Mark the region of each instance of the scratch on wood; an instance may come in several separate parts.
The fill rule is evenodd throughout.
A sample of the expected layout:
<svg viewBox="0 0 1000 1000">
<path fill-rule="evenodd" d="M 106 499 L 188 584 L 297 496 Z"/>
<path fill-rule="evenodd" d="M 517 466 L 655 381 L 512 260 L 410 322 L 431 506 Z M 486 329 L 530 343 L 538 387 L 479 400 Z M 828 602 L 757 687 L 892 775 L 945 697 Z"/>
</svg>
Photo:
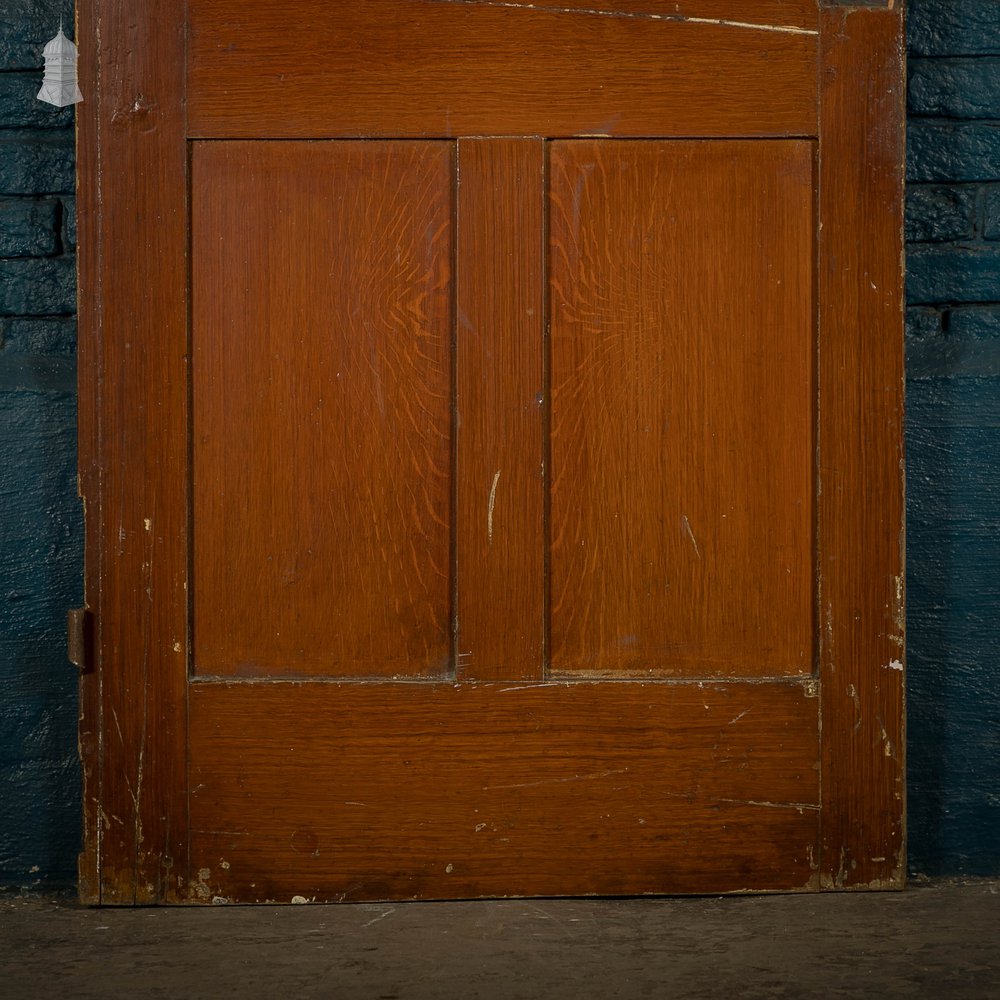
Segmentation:
<svg viewBox="0 0 1000 1000">
<path fill-rule="evenodd" d="M 629 768 L 624 768 L 588 774 L 574 775 L 562 778 L 548 779 L 533 782 L 487 786 L 482 787 L 484 791 L 492 790 L 524 788 L 586 780 L 594 780 L 627 772 Z"/>
<path fill-rule="evenodd" d="M 879 726 L 881 738 L 883 742 L 884 752 L 885 756 L 894 759 L 898 764 L 898 757 L 893 742 L 886 729 L 884 720 L 881 714 L 877 712 L 876 719 Z"/>
<path fill-rule="evenodd" d="M 801 812 L 805 810 L 817 811 L 821 808 L 819 804 L 798 802 L 777 802 L 762 800 L 748 800 L 728 798 L 715 798 L 711 801 L 726 803 L 759 807 L 785 809 L 793 809 Z"/>
<path fill-rule="evenodd" d="M 856 732 L 861 728 L 862 722 L 861 708 L 860 699 L 854 684 L 849 684 L 847 688 L 847 692 L 853 703 L 855 708 L 856 717 L 854 725 L 854 732 Z"/>
<path fill-rule="evenodd" d="M 670 14 L 608 10 L 596 8 L 589 8 L 542 6 L 535 4 L 514 2 L 514 0 L 431 0 L 431 2 L 531 10 L 543 13 L 559 13 L 622 19 L 660 21 L 719 26 L 741 29 L 811 36 L 817 36 L 819 31 L 796 26 L 764 24 L 725 19 L 692 17 L 679 14 Z"/>
<path fill-rule="evenodd" d="M 534 690 L 543 688 L 560 687 L 570 687 L 572 682 L 543 682 L 534 684 L 520 685 L 511 687 L 507 687 L 499 689 L 499 693 L 506 693 L 524 690 Z"/>
<path fill-rule="evenodd" d="M 686 515 L 681 515 L 681 524 L 682 528 L 690 540 L 694 548 L 694 550 L 699 560 L 701 559 L 700 551 L 689 521 Z"/>
<path fill-rule="evenodd" d="M 497 470 L 494 475 L 489 495 L 487 515 L 487 525 L 488 543 L 492 545 L 493 529 L 493 522 L 495 502 L 498 483 L 501 475 L 501 470 Z"/>
<path fill-rule="evenodd" d="M 114 707 L 112 707 L 111 712 L 116 729 L 120 740 L 123 746 L 125 742 L 124 739 L 118 718 Z"/>
</svg>

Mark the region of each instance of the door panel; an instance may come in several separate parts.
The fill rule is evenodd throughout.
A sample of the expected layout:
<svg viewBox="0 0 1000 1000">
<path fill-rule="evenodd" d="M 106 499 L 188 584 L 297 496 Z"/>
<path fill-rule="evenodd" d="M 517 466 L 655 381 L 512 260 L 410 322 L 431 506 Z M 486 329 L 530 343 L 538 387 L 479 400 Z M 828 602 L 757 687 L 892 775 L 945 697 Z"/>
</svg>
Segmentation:
<svg viewBox="0 0 1000 1000">
<path fill-rule="evenodd" d="M 384 898 L 431 898 L 582 893 L 710 892 L 808 886 L 813 883 L 819 795 L 816 687 L 799 683 L 687 685 L 630 683 L 409 685 L 405 697 L 396 692 L 388 725 L 384 686 L 311 683 L 307 693 L 287 684 L 194 684 L 191 691 L 192 885 L 180 888 L 196 900 L 289 901 L 294 895 L 318 901 Z"/>
<path fill-rule="evenodd" d="M 419 0 L 331 4 L 308 0 L 197 0 L 154 7 L 136 0 L 96 0 L 81 8 L 81 121 L 81 489 L 87 505 L 87 605 L 95 619 L 93 668 L 80 682 L 86 835 L 80 896 L 101 903 L 422 898 L 474 895 L 741 891 L 900 886 L 903 876 L 901 317 L 902 11 L 889 0 L 852 9 L 800 0 L 508 4 Z"/>
<path fill-rule="evenodd" d="M 197 674 L 230 675 L 442 676 L 450 667 L 451 561 L 451 301 L 453 159 L 451 143 L 244 143 L 195 143 L 192 161 L 193 588 L 194 666 Z"/>
<path fill-rule="evenodd" d="M 541 680 L 544 670 L 546 555 L 544 504 L 544 351 L 546 287 L 545 216 L 545 143 L 538 139 L 474 139 L 458 141 L 456 356 L 456 509 L 462 512 L 456 520 L 456 672 L 459 679 Z"/>
<path fill-rule="evenodd" d="M 444 0 L 353 0 L 349 3 L 286 0 L 280 4 L 239 0 L 199 0 L 190 4 L 190 57 L 188 63 L 189 134 L 209 138 L 354 136 L 359 137 L 563 136 L 582 135 L 650 136 L 815 134 L 816 126 L 816 28 L 770 29 L 788 24 L 773 3 L 750 21 L 764 24 L 764 30 L 701 21 L 668 20 L 588 9 L 537 9 L 530 5 Z"/>
<path fill-rule="evenodd" d="M 801 674 L 813 670 L 814 544 L 814 217 L 813 150 L 811 142 L 637 142 L 554 142 L 551 157 L 551 378 L 552 382 L 551 501 L 552 672 L 559 674 L 734 676 Z"/>
</svg>

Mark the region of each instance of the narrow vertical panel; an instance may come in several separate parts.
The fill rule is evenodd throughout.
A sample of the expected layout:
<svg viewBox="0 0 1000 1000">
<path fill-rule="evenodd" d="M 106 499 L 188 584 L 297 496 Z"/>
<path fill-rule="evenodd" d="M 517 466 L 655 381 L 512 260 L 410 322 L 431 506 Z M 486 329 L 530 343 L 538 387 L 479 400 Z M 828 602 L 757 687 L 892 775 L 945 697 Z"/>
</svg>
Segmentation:
<svg viewBox="0 0 1000 1000">
<path fill-rule="evenodd" d="M 822 17 L 822 102 L 820 148 L 820 503 L 819 508 L 823 765 L 822 776 L 822 880 L 827 888 L 901 887 L 905 874 L 903 668 L 903 423 L 902 240 L 904 53 L 901 10 L 825 10 Z"/>
<path fill-rule="evenodd" d="M 193 503 L 194 513 L 194 667 L 197 674 L 231 675 L 444 676 L 451 666 L 451 295 L 453 144 L 445 142 L 404 141 L 372 143 L 201 142 L 193 147 L 192 258 Z"/>
<path fill-rule="evenodd" d="M 589 675 L 751 676 L 810 673 L 814 666 L 814 148 L 810 141 L 604 141 L 554 142 L 551 154 L 551 671 Z"/>
<path fill-rule="evenodd" d="M 544 282 L 544 142 L 536 139 L 467 139 L 458 145 L 457 325 L 456 342 L 457 429 L 457 669 L 460 677 L 482 679 L 537 679 L 542 673 L 544 567 L 542 453 Z"/>
<path fill-rule="evenodd" d="M 81 291 L 78 303 L 78 488 L 85 516 L 84 555 L 84 598 L 87 609 L 97 608 L 100 592 L 100 451 L 98 442 L 100 365 L 99 252 L 101 244 L 98 189 L 99 137 L 95 115 L 77 114 L 78 221 L 78 280 Z M 99 848 L 100 816 L 100 696 L 99 673 L 93 665 L 80 675 L 78 740 L 82 769 L 82 849 L 78 859 L 78 898 L 83 905 L 94 905 L 100 903 Z M 92 102 L 101 103 L 98 47 L 86 45 L 80 53 L 78 68 L 80 85 Z M 99 21 L 97 5 L 82 5 L 77 12 L 75 39 L 94 37 Z"/>
<path fill-rule="evenodd" d="M 85 53 L 86 80 L 98 84 L 81 107 L 80 155 L 82 202 L 81 388 L 82 392 L 81 482 L 88 502 L 88 604 L 97 611 L 96 664 L 100 710 L 83 751 L 99 758 L 99 811 L 87 824 L 84 866 L 91 871 L 96 835 L 99 893 L 82 885 L 82 892 L 107 904 L 141 904 L 172 899 L 184 878 L 186 851 L 186 579 L 188 536 L 187 511 L 187 175 L 184 106 L 185 21 L 182 4 L 170 3 L 153 8 L 136 0 L 96 0 L 82 9 L 80 47 Z M 86 681 L 85 723 L 93 726 L 92 681 Z M 89 778 L 87 796 L 96 794 Z"/>
</svg>

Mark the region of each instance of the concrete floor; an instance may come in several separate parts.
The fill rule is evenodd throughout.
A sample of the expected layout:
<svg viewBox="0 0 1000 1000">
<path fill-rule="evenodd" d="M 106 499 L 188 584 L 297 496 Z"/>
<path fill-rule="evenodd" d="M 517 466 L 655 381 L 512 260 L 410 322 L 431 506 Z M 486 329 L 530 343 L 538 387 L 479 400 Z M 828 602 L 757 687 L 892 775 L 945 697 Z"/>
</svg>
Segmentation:
<svg viewBox="0 0 1000 1000">
<path fill-rule="evenodd" d="M 46 899 L 0 897 L 0 997 L 25 999 L 160 998 L 179 1000 L 354 998 L 361 1000 L 441 1000 L 477 998 L 572 1000 L 579 998 L 884 998 L 1000 998 L 1000 881 L 913 884 L 906 892 L 639 900 L 553 900 L 317 906 L 94 910 Z"/>
</svg>

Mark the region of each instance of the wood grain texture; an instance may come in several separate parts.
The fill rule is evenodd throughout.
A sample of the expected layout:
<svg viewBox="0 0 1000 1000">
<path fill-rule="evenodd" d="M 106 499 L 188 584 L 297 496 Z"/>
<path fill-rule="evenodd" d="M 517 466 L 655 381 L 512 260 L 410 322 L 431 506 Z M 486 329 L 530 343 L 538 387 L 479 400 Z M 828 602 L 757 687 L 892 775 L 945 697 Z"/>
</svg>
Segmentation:
<svg viewBox="0 0 1000 1000">
<path fill-rule="evenodd" d="M 442 676 L 450 670 L 451 562 L 451 294 L 453 151 L 450 142 L 256 143 L 196 143 L 192 158 L 193 350 L 194 665 L 197 673 L 223 675 Z"/>
<path fill-rule="evenodd" d="M 457 411 L 457 498 L 456 502 L 457 602 L 456 662 L 458 677 L 468 679 L 541 679 L 543 664 L 544 588 L 543 404 L 544 264 L 544 142 L 536 139 L 470 139 L 458 143 L 456 399 Z"/>
<path fill-rule="evenodd" d="M 557 142 L 550 148 L 552 665 L 565 674 L 748 674 L 730 682 L 382 683 L 379 672 L 426 678 L 449 670 L 455 558 L 451 550 L 453 273 L 454 151 L 448 142 L 194 144 L 194 233 L 188 233 L 188 136 L 452 136 L 462 132 L 815 135 L 817 38 L 692 21 L 742 0 L 700 0 L 681 21 L 419 0 L 333 4 L 192 0 L 192 128 L 185 125 L 183 5 L 94 0 L 80 15 L 81 65 L 93 94 L 81 108 L 81 489 L 88 505 L 87 600 L 97 619 L 96 677 L 82 688 L 81 738 L 88 792 L 80 894 L 89 903 L 421 898 L 518 894 L 708 892 L 901 885 L 903 866 L 901 303 L 902 40 L 899 10 L 824 11 L 818 265 L 812 141 Z M 483 224 L 465 232 L 470 261 L 493 268 L 493 282 L 465 290 L 479 332 L 493 309 L 506 331 L 458 360 L 458 379 L 484 373 L 457 420 L 533 468 L 536 424 L 517 403 L 537 372 L 526 316 L 539 273 L 512 255 L 519 204 L 527 246 L 536 209 L 529 185 L 510 191 L 537 142 L 462 142 L 481 179 L 465 192 Z M 188 639 L 189 503 L 196 517 L 194 601 L 196 642 L 219 635 L 215 669 L 258 671 L 268 680 L 187 681 Z M 338 653 L 277 636 L 275 611 L 320 644 L 344 620 L 354 631 Z M 469 448 L 470 512 L 483 521 L 482 452 Z M 281 680 L 282 674 L 342 676 L 369 655 L 367 684 Z M 292 611 L 252 599 L 295 587 L 304 571 L 306 596 Z M 490 636 L 495 677 L 523 636 Z M 507 385 L 510 409 L 497 427 L 480 411 Z M 329 583 L 346 564 L 372 584 L 341 592 Z M 809 674 L 817 630 L 821 676 L 762 682 L 760 674 Z M 477 584 L 513 620 L 521 598 Z M 818 393 L 820 502 L 816 507 L 813 410 Z M 271 643 L 271 665 L 238 651 L 255 648 Z M 527 546 L 516 558 L 533 575 L 538 554 Z M 812 576 L 818 561 L 821 591 L 818 630 Z M 508 508 L 494 495 L 494 539 Z M 328 530 L 331 482 L 340 532 Z M 352 387 L 335 386 L 345 369 L 362 373 Z M 489 181 L 517 197 L 490 202 Z M 191 349 L 197 413 L 188 412 Z M 761 0 L 760 17 L 777 16 L 777 0 Z M 306 556 L 269 569 L 272 554 Z"/>
<path fill-rule="evenodd" d="M 187 892 L 194 903 L 220 897 L 235 901 L 347 900 L 604 893 L 704 892 L 813 887 L 818 795 L 817 699 L 811 682 L 778 684 L 628 684 L 490 685 L 195 684 L 192 688 L 192 881 Z"/>
<path fill-rule="evenodd" d="M 823 878 L 826 888 L 901 887 L 905 875 L 904 662 L 902 215 L 904 144 L 904 47 L 901 10 L 830 10 L 823 14 L 822 109 L 820 148 L 820 500 L 819 509 L 822 645 L 821 661 L 823 733 Z"/>
<path fill-rule="evenodd" d="M 200 0 L 190 5 L 189 128 L 195 137 L 350 137 L 563 136 L 597 134 L 620 136 L 695 135 L 814 135 L 817 127 L 816 39 L 815 35 L 754 30 L 718 24 L 605 16 L 482 3 L 442 3 L 431 0 L 360 0 L 350 3 L 290 0 L 278 5 L 264 0 Z"/>
<path fill-rule="evenodd" d="M 551 669 L 554 673 L 656 675 L 773 675 L 813 671 L 814 487 L 813 147 L 809 141 L 643 142 L 576 141 L 553 144 L 551 155 Z"/>
<path fill-rule="evenodd" d="M 99 712 L 88 679 L 85 683 L 81 737 L 88 779 L 86 797 L 99 799 L 96 815 L 88 810 L 81 891 L 88 900 L 121 905 L 170 899 L 174 874 L 186 872 L 185 794 L 187 493 L 186 324 L 187 171 L 183 101 L 184 22 L 180 5 L 168 4 L 156 9 L 132 0 L 96 0 L 81 10 L 80 34 L 87 84 L 94 84 L 80 115 L 81 251 L 80 371 L 83 425 L 80 446 L 81 484 L 87 504 L 87 604 L 96 612 L 96 681 L 99 688 Z M 95 789 L 93 759 L 96 748 L 99 778 Z"/>
</svg>

